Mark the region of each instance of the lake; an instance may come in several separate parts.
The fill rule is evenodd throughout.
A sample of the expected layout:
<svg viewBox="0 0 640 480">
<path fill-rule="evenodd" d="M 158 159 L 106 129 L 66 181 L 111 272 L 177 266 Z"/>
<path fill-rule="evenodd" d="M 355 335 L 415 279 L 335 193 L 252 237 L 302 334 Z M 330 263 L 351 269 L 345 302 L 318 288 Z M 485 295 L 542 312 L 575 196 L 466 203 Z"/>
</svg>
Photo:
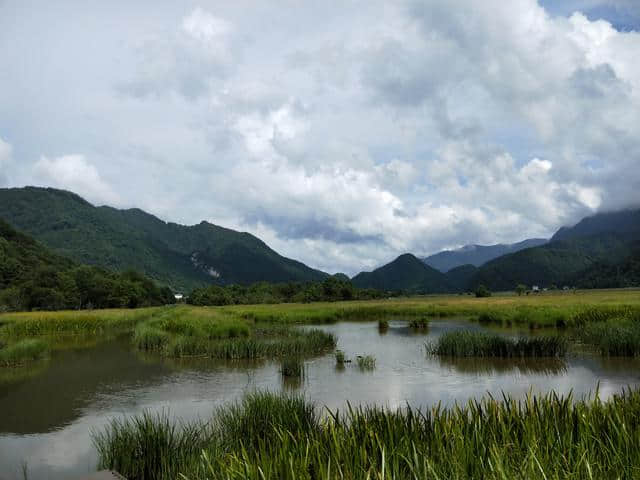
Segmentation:
<svg viewBox="0 0 640 480">
<path fill-rule="evenodd" d="M 428 407 L 436 404 L 451 405 L 487 395 L 501 396 L 502 392 L 521 397 L 530 392 L 572 393 L 578 398 L 599 389 L 601 398 L 606 398 L 626 387 L 640 385 L 640 360 L 609 358 L 587 352 L 570 354 L 566 359 L 542 359 L 520 360 L 442 359 L 425 355 L 425 343 L 452 329 L 484 329 L 462 319 L 431 320 L 428 330 L 421 332 L 412 331 L 404 320 L 392 320 L 387 332 L 379 332 L 377 322 L 345 322 L 315 327 L 337 334 L 339 348 L 355 361 L 340 369 L 331 354 L 305 361 L 306 375 L 302 382 L 283 381 L 278 362 L 225 362 L 197 359 L 177 361 L 141 354 L 130 345 L 128 338 L 106 341 L 94 347 L 55 352 L 47 362 L 0 375 L 0 479 L 23 478 L 23 469 L 27 470 L 29 479 L 71 479 L 95 470 L 96 455 L 91 442 L 91 431 L 104 427 L 111 418 L 139 413 L 145 410 L 165 412 L 184 420 L 209 417 L 216 407 L 239 398 L 245 393 L 258 389 L 296 391 L 333 410 L 347 405 L 376 404 L 397 408 L 406 405 Z M 355 362 L 356 355 L 375 355 L 377 367 L 372 371 L 361 371 Z M 529 331 L 501 330 L 508 335 L 529 335 Z"/>
</svg>

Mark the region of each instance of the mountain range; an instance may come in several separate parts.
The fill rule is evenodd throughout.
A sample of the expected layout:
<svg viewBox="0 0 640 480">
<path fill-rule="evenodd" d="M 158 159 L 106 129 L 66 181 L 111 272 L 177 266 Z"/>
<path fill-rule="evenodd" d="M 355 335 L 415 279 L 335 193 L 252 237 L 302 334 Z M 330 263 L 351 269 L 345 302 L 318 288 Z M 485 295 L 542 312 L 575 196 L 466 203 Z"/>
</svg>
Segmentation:
<svg viewBox="0 0 640 480">
<path fill-rule="evenodd" d="M 517 284 L 542 287 L 563 286 L 574 286 L 582 288 L 603 288 L 640 286 L 640 209 L 630 209 L 614 212 L 600 213 L 583 219 L 574 226 L 560 228 L 549 241 L 533 239 L 510 245 L 478 246 L 464 247 L 458 250 L 441 252 L 422 260 L 443 269 L 466 260 L 468 264 L 458 265 L 445 272 L 437 270 L 428 265 L 421 271 L 413 260 L 409 269 L 404 255 L 372 272 L 361 273 L 352 279 L 362 288 L 371 287 L 391 290 L 407 288 L 414 293 L 438 293 L 444 290 L 449 292 L 473 290 L 482 284 L 495 291 L 513 290 Z M 487 258 L 502 250 L 509 252 L 482 263 L 483 258 Z"/>
<path fill-rule="evenodd" d="M 324 280 L 328 274 L 280 255 L 255 236 L 203 222 L 190 226 L 167 222 L 139 209 L 118 209 L 107 206 L 95 206 L 71 192 L 49 188 L 26 187 L 0 189 L 0 218 L 46 247 L 54 265 L 67 259 L 78 264 L 94 265 L 115 272 L 134 270 L 175 291 L 190 291 L 194 288 L 214 284 L 249 284 L 257 282 L 303 282 Z M 640 209 L 629 209 L 615 212 L 601 213 L 585 218 L 573 226 L 560 228 L 549 240 L 530 239 L 517 243 L 486 246 L 475 245 L 438 253 L 422 259 L 408 253 L 371 272 L 362 272 L 351 279 L 356 287 L 415 293 L 436 293 L 470 291 L 482 284 L 493 290 L 512 290 L 517 284 L 549 286 L 607 287 L 640 285 Z"/>
<path fill-rule="evenodd" d="M 422 259 L 424 263 L 442 272 L 447 272 L 453 268 L 465 265 L 471 265 L 478 267 L 493 259 L 510 253 L 514 253 L 521 250 L 542 245 L 549 241 L 546 239 L 534 238 L 511 244 L 498 244 L 486 246 L 480 245 L 467 245 L 455 250 L 446 250 L 429 256 Z"/>
<path fill-rule="evenodd" d="M 83 264 L 95 265 L 117 271 L 133 269 L 176 291 L 189 291 L 193 288 L 213 284 L 300 281 L 314 281 L 326 278 L 326 273 L 310 268 L 300 262 L 281 256 L 253 235 L 228 229 L 205 222 L 191 226 L 168 223 L 139 209 L 122 210 L 106 206 L 96 207 L 72 192 L 49 188 L 27 187 L 0 189 L 0 217 L 19 230 L 30 235 L 46 246 L 53 252 Z"/>
</svg>

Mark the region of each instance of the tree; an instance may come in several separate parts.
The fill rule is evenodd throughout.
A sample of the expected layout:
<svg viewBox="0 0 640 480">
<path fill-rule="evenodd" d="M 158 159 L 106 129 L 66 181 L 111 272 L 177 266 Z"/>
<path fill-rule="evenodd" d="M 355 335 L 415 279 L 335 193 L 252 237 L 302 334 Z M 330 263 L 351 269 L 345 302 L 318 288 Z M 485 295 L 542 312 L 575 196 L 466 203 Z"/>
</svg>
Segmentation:
<svg viewBox="0 0 640 480">
<path fill-rule="evenodd" d="M 516 292 L 518 296 L 521 296 L 526 292 L 527 288 L 526 286 L 522 284 L 518 284 L 515 289 L 515 293 Z"/>
<path fill-rule="evenodd" d="M 475 295 L 477 298 L 490 297 L 492 294 L 490 290 L 484 285 L 480 285 L 479 284 L 475 291 Z"/>
</svg>

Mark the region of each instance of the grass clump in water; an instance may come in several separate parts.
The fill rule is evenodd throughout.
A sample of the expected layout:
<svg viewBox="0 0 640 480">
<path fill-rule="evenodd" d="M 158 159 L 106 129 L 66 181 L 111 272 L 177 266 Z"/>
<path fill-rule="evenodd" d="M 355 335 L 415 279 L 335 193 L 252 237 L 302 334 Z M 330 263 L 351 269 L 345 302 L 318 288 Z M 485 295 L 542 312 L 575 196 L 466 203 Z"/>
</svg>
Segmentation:
<svg viewBox="0 0 640 480">
<path fill-rule="evenodd" d="M 428 329 L 429 325 L 429 319 L 425 317 L 414 319 L 413 319 L 409 321 L 408 326 L 409 324 L 409 328 L 416 330 L 424 330 Z"/>
<path fill-rule="evenodd" d="M 209 423 L 177 428 L 165 417 L 148 415 L 121 422 L 112 422 L 104 432 L 95 436 L 101 468 L 114 468 L 131 480 L 186 478 L 190 480 L 258 480 L 329 479 L 438 479 L 574 478 L 636 478 L 640 467 L 640 391 L 628 390 L 604 402 L 596 398 L 580 400 L 551 393 L 543 396 L 529 396 L 521 401 L 506 396 L 499 400 L 489 397 L 451 408 L 434 407 L 428 410 L 406 407 L 397 411 L 379 407 L 348 408 L 345 412 L 330 412 L 327 418 L 321 422 L 313 404 L 298 396 L 258 393 L 247 396 L 241 402 L 219 409 Z"/>
<path fill-rule="evenodd" d="M 504 358 L 519 357 L 561 357 L 565 355 L 568 347 L 567 339 L 557 336 L 545 336 L 513 339 L 490 333 L 462 330 L 445 333 L 435 342 L 426 346 L 428 353 L 441 356 L 464 357 L 500 357 Z"/>
<path fill-rule="evenodd" d="M 37 339 L 25 339 L 12 344 L 10 344 L 0 349 L 0 366 L 10 367 L 19 365 L 44 358 L 48 352 L 48 346 L 43 340 Z"/>
<path fill-rule="evenodd" d="M 347 359 L 345 352 L 341 350 L 336 350 L 335 354 L 336 364 L 338 366 L 344 366 L 345 364 L 351 361 Z"/>
<path fill-rule="evenodd" d="M 581 332 L 580 336 L 584 342 L 596 346 L 603 356 L 620 356 L 633 357 L 640 356 L 640 323 L 621 320 L 614 320 L 605 322 L 593 323 L 585 325 Z"/>
<path fill-rule="evenodd" d="M 375 369 L 376 365 L 376 360 L 374 356 L 370 355 L 358 355 L 357 358 L 357 364 L 360 369 L 364 371 L 370 371 Z"/>
<path fill-rule="evenodd" d="M 188 470 L 190 465 L 197 464 L 201 452 L 212 444 L 213 438 L 210 425 L 199 423 L 178 425 L 165 413 L 155 415 L 145 411 L 142 415 L 123 420 L 113 419 L 103 432 L 93 432 L 93 443 L 99 456 L 98 469 L 113 469 L 129 479 L 171 479 L 178 478 L 179 472 Z"/>
<path fill-rule="evenodd" d="M 303 379 L 305 375 L 305 368 L 303 360 L 299 357 L 295 356 L 288 356 L 282 359 L 281 366 L 281 373 L 283 377 L 299 379 Z"/>
<path fill-rule="evenodd" d="M 389 327 L 389 321 L 385 319 L 382 319 L 378 321 L 378 328 L 379 332 L 384 333 L 388 331 Z"/>
</svg>

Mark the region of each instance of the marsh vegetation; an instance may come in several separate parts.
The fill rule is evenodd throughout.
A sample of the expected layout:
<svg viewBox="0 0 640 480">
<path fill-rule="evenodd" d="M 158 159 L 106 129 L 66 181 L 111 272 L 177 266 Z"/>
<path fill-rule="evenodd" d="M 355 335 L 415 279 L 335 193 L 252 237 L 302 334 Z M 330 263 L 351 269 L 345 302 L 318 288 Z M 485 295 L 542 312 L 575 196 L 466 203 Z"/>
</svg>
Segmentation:
<svg viewBox="0 0 640 480">
<path fill-rule="evenodd" d="M 433 355 L 459 357 L 489 357 L 512 358 L 541 357 L 562 357 L 566 354 L 568 343 L 566 338 L 555 335 L 539 336 L 527 338 L 509 338 L 501 335 L 482 332 L 461 330 L 449 332 L 439 337 L 437 341 L 426 345 L 427 352 Z"/>
<path fill-rule="evenodd" d="M 635 478 L 640 470 L 640 392 L 629 389 L 604 402 L 598 398 L 582 399 L 556 395 L 530 396 L 521 401 L 506 396 L 501 399 L 486 397 L 455 408 L 445 408 L 389 410 L 381 407 L 363 407 L 331 412 L 323 418 L 314 404 L 298 396 L 257 393 L 249 395 L 240 402 L 220 409 L 206 422 L 177 425 L 166 416 L 146 414 L 128 419 L 114 421 L 94 438 L 102 467 L 116 469 L 130 479 L 170 479 L 183 475 L 189 479 L 231 479 L 446 478 Z"/>
<path fill-rule="evenodd" d="M 190 478 L 254 478 L 264 473 L 265 478 L 343 478 L 380 477 L 393 477 L 471 478 L 484 467 L 487 478 L 505 478 L 522 471 L 525 478 L 544 473 L 549 479 L 567 474 L 582 477 L 587 465 L 602 478 L 613 472 L 623 477 L 631 471 L 617 462 L 636 462 L 633 451 L 612 458 L 613 448 L 590 439 L 586 425 L 572 433 L 579 447 L 570 454 L 585 455 L 581 465 L 576 458 L 562 462 L 547 451 L 553 446 L 536 428 L 558 424 L 562 436 L 568 436 L 566 414 L 575 422 L 574 403 L 602 429 L 606 414 L 627 416 L 615 409 L 637 404 L 635 390 L 612 410 L 607 401 L 580 403 L 580 398 L 565 399 L 573 388 L 581 395 L 596 388 L 598 379 L 608 379 L 616 388 L 606 390 L 607 397 L 625 385 L 637 385 L 636 338 L 640 302 L 636 292 L 592 292 L 588 295 L 495 296 L 488 298 L 446 296 L 364 302 L 208 307 L 179 306 L 131 310 L 13 314 L 0 316 L 0 360 L 2 378 L 10 378 L 8 386 L 32 384 L 34 389 L 13 395 L 16 405 L 0 402 L 9 416 L 30 414 L 24 400 L 42 389 L 41 379 L 51 370 L 51 384 L 55 386 L 61 373 L 69 386 L 79 377 L 74 365 L 95 366 L 95 375 L 116 359 L 108 354 L 116 343 L 130 366 L 145 364 L 142 377 L 127 378 L 123 386 L 108 386 L 109 398 L 123 388 L 122 400 L 109 411 L 137 412 L 124 406 L 134 397 L 155 387 L 131 390 L 130 385 L 154 381 L 162 365 L 162 387 L 148 398 L 165 398 L 166 392 L 179 392 L 170 402 L 189 406 L 178 414 L 154 411 L 117 420 L 95 437 L 103 466 L 114 465 L 129 478 L 176 478 L 179 472 Z M 219 410 L 209 421 L 201 422 L 223 398 L 236 399 L 240 392 L 259 388 L 287 392 L 304 384 L 305 395 L 319 402 L 317 406 L 295 395 L 259 394 Z M 494 431 L 464 423 L 455 402 L 476 420 L 495 411 L 504 423 L 493 422 Z M 530 388 L 539 393 L 535 401 L 545 403 L 544 418 L 533 419 L 525 404 L 514 406 Z M 490 443 L 500 429 L 505 430 L 493 445 L 492 464 L 464 452 L 478 450 L 473 434 Z M 313 411 L 315 421 L 293 422 L 294 418 L 276 420 L 284 404 L 289 411 Z M 487 390 L 487 377 L 491 377 L 491 395 L 498 400 L 503 390 L 514 396 L 510 401 L 479 400 Z M 67 353 L 71 367 L 52 372 Z M 520 434 L 526 435 L 537 449 L 527 452 Z M 436 431 L 458 436 L 458 441 L 444 441 Z M 434 348 L 434 355 L 424 356 L 425 341 Z M 447 387 L 432 389 L 445 375 Z M 76 385 L 78 393 L 86 388 L 87 378 Z M 19 372 L 35 371 L 32 382 Z M 392 410 L 358 405 L 392 405 Z M 207 382 L 199 393 L 191 394 L 201 381 Z M 376 443 L 362 438 L 377 432 Z M 437 411 L 428 407 L 441 402 L 444 406 Z M 508 436 L 518 424 L 522 433 Z M 564 392 L 565 397 L 554 397 L 550 391 Z M 96 362 L 103 343 L 105 356 Z M 197 403 L 204 407 L 190 416 Z M 96 392 L 99 406 L 105 395 Z M 621 435 L 614 440 L 624 442 L 628 437 Z M 16 441 L 16 452 L 24 446 Z"/>
</svg>

